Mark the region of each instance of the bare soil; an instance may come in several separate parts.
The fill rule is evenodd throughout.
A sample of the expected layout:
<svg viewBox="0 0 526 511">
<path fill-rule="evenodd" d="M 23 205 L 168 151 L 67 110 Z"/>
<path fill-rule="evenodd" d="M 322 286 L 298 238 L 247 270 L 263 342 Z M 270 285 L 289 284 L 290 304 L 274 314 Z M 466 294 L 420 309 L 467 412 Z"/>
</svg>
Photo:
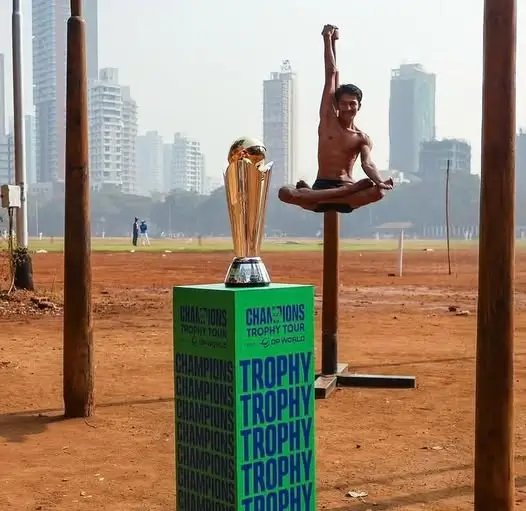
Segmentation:
<svg viewBox="0 0 526 511">
<path fill-rule="evenodd" d="M 137 253 L 93 254 L 94 303 L 96 355 L 96 415 L 86 420 L 62 420 L 62 254 L 36 254 L 33 259 L 39 299 L 20 293 L 0 302 L 0 510 L 82 510 L 141 511 L 174 509 L 174 464 L 171 289 L 174 285 L 222 281 L 230 255 Z M 341 253 L 340 361 L 349 362 L 356 372 L 417 375 L 418 390 L 371 390 L 339 389 L 329 400 L 317 401 L 318 509 L 338 511 L 392 510 L 472 510 L 472 493 L 475 335 L 476 328 L 477 252 L 453 252 L 454 275 L 448 276 L 445 253 L 420 251 L 406 254 L 404 278 L 387 276 L 396 269 L 396 253 Z M 517 255 L 516 353 L 516 431 L 517 509 L 526 509 L 525 379 L 526 341 L 526 255 Z M 263 257 L 275 282 L 315 283 L 319 308 L 321 304 L 321 253 L 275 253 Z M 358 500 L 345 495 L 351 490 L 367 492 L 368 496 Z M 470 312 L 460 317 L 447 310 L 451 305 Z"/>
</svg>

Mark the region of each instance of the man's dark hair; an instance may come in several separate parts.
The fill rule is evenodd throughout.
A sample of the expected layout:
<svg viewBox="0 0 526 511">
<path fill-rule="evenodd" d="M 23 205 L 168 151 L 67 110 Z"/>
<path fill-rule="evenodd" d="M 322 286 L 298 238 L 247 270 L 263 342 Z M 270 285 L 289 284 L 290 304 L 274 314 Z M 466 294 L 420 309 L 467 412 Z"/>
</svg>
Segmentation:
<svg viewBox="0 0 526 511">
<path fill-rule="evenodd" d="M 363 94 L 361 89 L 355 85 L 351 84 L 341 84 L 335 92 L 335 99 L 337 103 L 343 95 L 350 95 L 355 96 L 358 100 L 359 104 L 361 105 Z"/>
</svg>

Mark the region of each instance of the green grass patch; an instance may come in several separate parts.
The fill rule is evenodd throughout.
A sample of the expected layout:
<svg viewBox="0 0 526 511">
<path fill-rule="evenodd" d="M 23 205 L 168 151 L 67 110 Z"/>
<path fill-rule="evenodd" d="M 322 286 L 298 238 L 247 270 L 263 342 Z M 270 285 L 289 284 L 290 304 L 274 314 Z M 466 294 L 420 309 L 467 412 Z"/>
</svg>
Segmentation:
<svg viewBox="0 0 526 511">
<path fill-rule="evenodd" d="M 197 239 L 151 239 L 151 246 L 141 246 L 133 247 L 128 238 L 92 238 L 92 252 L 129 252 L 133 250 L 137 252 L 229 252 L 233 251 L 231 239 L 226 238 L 203 238 L 200 243 Z M 265 240 L 262 245 L 262 252 L 319 252 L 323 249 L 322 240 L 308 239 L 280 238 Z M 372 252 L 393 251 L 398 249 L 398 241 L 394 239 L 383 240 L 365 239 L 342 239 L 339 244 L 342 251 Z M 30 251 L 63 252 L 64 246 L 63 238 L 46 238 L 41 240 L 37 239 L 30 239 Z M 421 240 L 405 239 L 404 244 L 405 251 L 416 251 L 428 249 L 437 250 L 446 250 L 446 242 L 442 240 Z M 451 249 L 471 249 L 477 247 L 477 241 L 453 240 L 451 244 Z M 3 240 L 0 243 L 0 250 L 6 250 L 7 242 Z M 520 240 L 517 244 L 517 248 L 526 246 L 526 241 Z"/>
</svg>

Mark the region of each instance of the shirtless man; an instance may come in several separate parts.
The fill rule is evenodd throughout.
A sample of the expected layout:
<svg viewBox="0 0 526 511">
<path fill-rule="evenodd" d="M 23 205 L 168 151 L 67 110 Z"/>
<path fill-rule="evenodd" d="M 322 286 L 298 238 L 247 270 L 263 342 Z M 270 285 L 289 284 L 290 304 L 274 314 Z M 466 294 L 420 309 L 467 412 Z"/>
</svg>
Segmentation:
<svg viewBox="0 0 526 511">
<path fill-rule="evenodd" d="M 386 192 L 394 187 L 392 179 L 383 181 L 371 157 L 372 142 L 369 137 L 355 125 L 355 117 L 361 106 L 362 98 L 362 91 L 354 85 L 348 84 L 337 87 L 337 67 L 332 42 L 338 38 L 338 29 L 331 25 L 325 25 L 322 33 L 324 44 L 325 82 L 320 109 L 318 156 L 319 169 L 316 181 L 311 188 L 305 181 L 299 181 L 295 187 L 289 186 L 282 187 L 277 195 L 283 202 L 300 206 L 304 209 L 316 212 L 336 211 L 342 213 L 349 213 L 358 208 L 382 199 Z M 360 155 L 363 172 L 369 177 L 355 182 L 352 177 L 353 166 Z"/>
</svg>

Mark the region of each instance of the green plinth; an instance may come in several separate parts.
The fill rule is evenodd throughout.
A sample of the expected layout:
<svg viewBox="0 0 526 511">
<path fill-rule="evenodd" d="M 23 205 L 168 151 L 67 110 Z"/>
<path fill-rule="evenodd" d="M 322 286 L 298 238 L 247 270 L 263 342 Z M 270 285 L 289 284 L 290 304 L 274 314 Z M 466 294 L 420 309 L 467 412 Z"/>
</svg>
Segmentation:
<svg viewBox="0 0 526 511">
<path fill-rule="evenodd" d="M 308 286 L 274 284 L 267 288 L 251 289 L 228 289 L 222 285 L 183 286 L 174 288 L 174 363 L 176 434 L 176 489 L 177 511 L 316 511 L 315 501 L 314 326 L 314 287 Z"/>
</svg>

